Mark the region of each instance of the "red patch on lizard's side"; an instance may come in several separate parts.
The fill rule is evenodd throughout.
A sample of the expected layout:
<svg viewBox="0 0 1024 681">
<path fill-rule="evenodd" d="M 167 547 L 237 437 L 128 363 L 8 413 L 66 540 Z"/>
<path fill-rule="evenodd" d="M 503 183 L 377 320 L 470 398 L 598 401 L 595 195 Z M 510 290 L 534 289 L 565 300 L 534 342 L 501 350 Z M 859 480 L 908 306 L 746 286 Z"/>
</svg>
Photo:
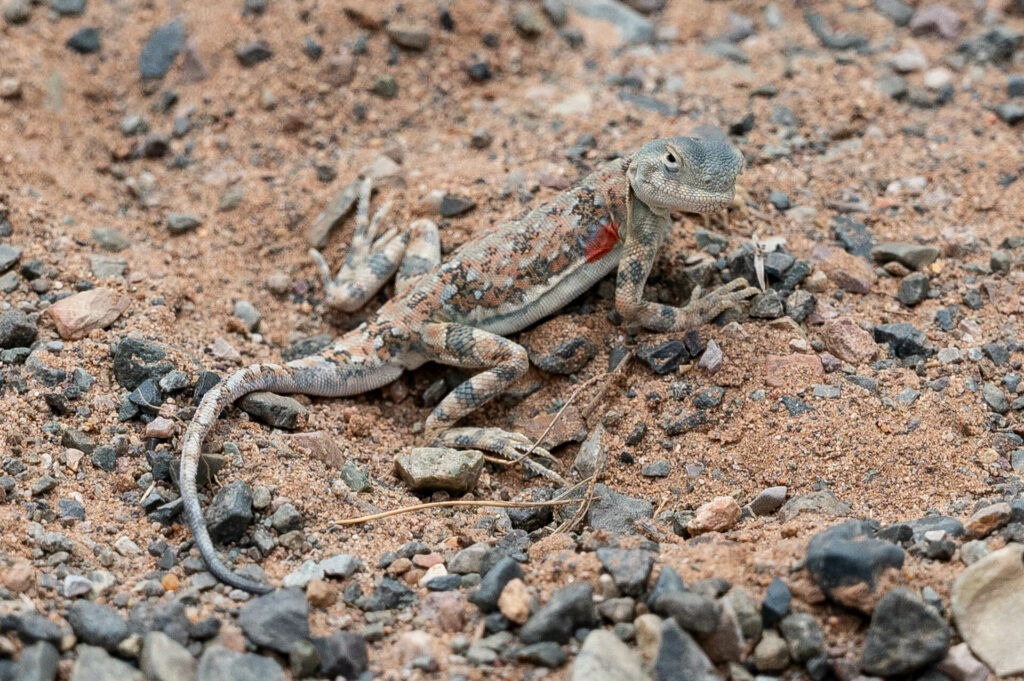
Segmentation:
<svg viewBox="0 0 1024 681">
<path fill-rule="evenodd" d="M 602 258 L 612 251 L 619 239 L 618 225 L 612 220 L 599 224 L 594 234 L 585 245 L 584 252 L 586 259 L 588 263 L 596 261 Z"/>
</svg>

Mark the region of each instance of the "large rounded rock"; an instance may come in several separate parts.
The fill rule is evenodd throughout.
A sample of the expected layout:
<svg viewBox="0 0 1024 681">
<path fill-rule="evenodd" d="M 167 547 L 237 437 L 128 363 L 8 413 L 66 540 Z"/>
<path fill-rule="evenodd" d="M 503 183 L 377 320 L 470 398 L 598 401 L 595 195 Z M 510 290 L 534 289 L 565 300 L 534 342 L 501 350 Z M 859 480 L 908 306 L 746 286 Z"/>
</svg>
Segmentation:
<svg viewBox="0 0 1024 681">
<path fill-rule="evenodd" d="M 909 590 L 901 587 L 887 592 L 880 600 L 874 611 L 868 630 L 864 648 L 862 666 L 865 671 L 873 675 L 884 676 L 906 675 L 943 659 L 949 649 L 953 634 L 952 630 L 941 616 Z"/>
<path fill-rule="evenodd" d="M 974 563 L 961 573 L 954 585 L 951 596 L 951 611 L 958 630 L 973 652 L 999 676 L 1024 673 L 1024 549 L 1024 545 L 1014 543 L 990 554 Z"/>
<path fill-rule="evenodd" d="M 875 538 L 872 526 L 864 521 L 853 520 L 832 527 L 814 536 L 808 544 L 806 564 L 808 570 L 816 583 L 830 600 L 870 613 L 877 599 L 875 590 L 882 575 L 889 569 L 901 570 L 905 552 L 897 546 Z"/>
</svg>

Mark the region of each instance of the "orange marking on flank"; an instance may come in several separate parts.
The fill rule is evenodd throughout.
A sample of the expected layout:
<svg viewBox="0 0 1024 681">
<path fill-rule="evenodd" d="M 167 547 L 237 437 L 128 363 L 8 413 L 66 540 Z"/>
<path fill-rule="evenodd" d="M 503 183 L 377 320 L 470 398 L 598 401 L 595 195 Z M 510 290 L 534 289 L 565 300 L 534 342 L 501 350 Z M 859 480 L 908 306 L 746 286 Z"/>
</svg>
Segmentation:
<svg viewBox="0 0 1024 681">
<path fill-rule="evenodd" d="M 588 263 L 596 261 L 602 258 L 612 251 L 620 238 L 618 230 L 618 226 L 612 219 L 610 221 L 600 226 L 597 232 L 586 245 L 584 251 L 585 256 Z"/>
</svg>

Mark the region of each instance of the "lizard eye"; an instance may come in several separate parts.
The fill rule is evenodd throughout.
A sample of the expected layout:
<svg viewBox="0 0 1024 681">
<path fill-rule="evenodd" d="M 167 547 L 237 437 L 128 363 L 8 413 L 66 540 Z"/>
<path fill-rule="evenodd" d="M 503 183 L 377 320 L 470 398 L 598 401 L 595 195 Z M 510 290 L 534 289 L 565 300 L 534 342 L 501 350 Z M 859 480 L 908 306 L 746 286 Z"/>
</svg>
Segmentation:
<svg viewBox="0 0 1024 681">
<path fill-rule="evenodd" d="M 666 171 L 672 173 L 678 171 L 679 167 L 679 162 L 674 152 L 668 151 L 663 158 L 664 167 Z"/>
</svg>

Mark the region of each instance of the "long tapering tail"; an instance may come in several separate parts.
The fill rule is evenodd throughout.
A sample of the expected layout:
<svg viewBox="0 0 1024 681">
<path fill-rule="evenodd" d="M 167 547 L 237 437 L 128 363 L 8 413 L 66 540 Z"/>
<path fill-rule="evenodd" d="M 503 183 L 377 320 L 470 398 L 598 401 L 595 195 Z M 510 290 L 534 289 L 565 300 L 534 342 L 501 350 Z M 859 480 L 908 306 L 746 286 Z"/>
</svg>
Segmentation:
<svg viewBox="0 0 1024 681">
<path fill-rule="evenodd" d="M 197 497 L 196 479 L 202 444 L 222 410 L 239 398 L 251 392 L 265 390 L 284 393 L 300 392 L 295 377 L 288 369 L 279 365 L 265 364 L 256 364 L 237 371 L 225 380 L 221 381 L 205 394 L 183 437 L 179 481 L 186 520 L 202 556 L 210 572 L 221 581 L 235 587 L 254 593 L 267 593 L 275 589 L 271 585 L 258 582 L 235 574 L 219 558 L 213 546 Z"/>
<path fill-rule="evenodd" d="M 240 370 L 220 382 L 204 395 L 183 437 L 179 482 L 186 520 L 209 571 L 221 581 L 238 588 L 255 593 L 268 593 L 275 587 L 234 574 L 217 556 L 198 502 L 196 480 L 202 444 L 222 410 L 241 397 L 251 392 L 297 393 L 327 397 L 338 397 L 362 393 L 385 385 L 399 377 L 403 370 L 397 363 L 389 362 L 365 347 L 372 347 L 381 329 L 374 327 L 360 328 L 325 352 L 290 362 L 285 366 L 270 364 L 255 364 Z"/>
</svg>

